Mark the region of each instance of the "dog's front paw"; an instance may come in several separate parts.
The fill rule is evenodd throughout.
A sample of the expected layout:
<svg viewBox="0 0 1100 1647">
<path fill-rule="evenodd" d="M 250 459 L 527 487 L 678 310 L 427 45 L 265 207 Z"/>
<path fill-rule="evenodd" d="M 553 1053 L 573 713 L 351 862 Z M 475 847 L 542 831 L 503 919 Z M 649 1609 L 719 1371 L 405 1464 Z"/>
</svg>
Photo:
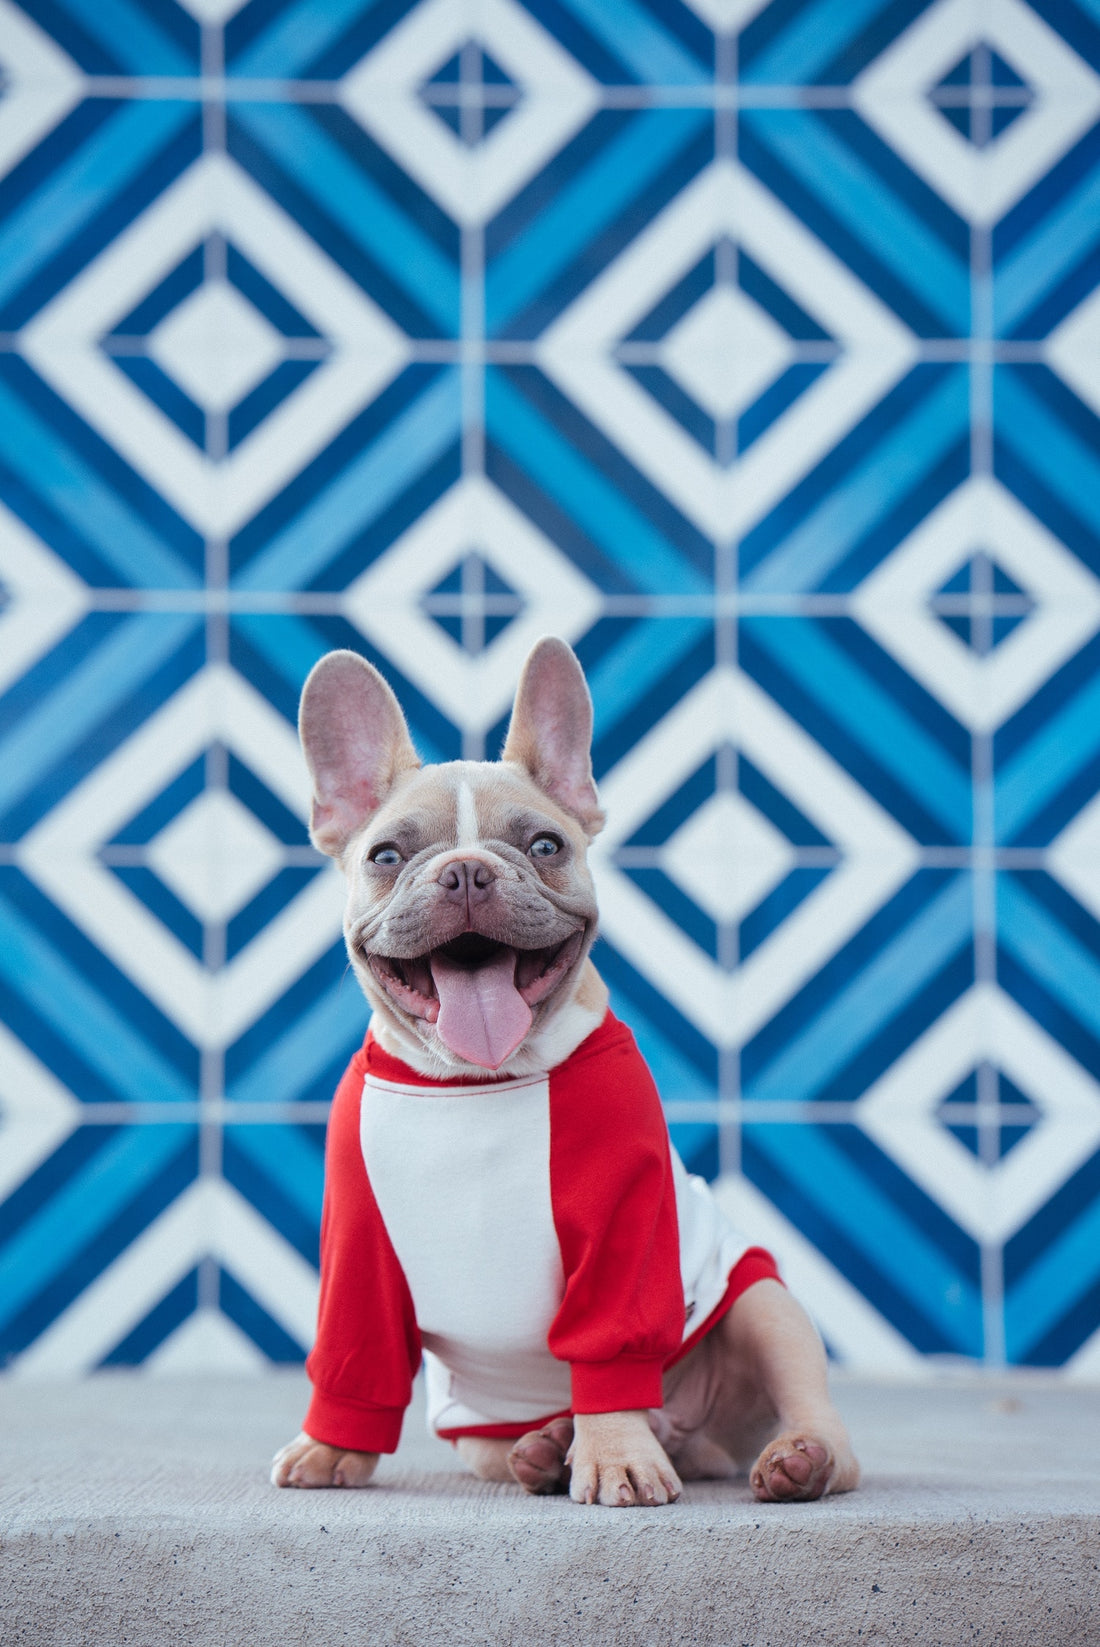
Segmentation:
<svg viewBox="0 0 1100 1647">
<path fill-rule="evenodd" d="M 378 1454 L 341 1449 L 313 1439 L 303 1432 L 276 1453 L 273 1460 L 270 1478 L 272 1485 L 279 1487 L 317 1488 L 336 1487 L 365 1487 L 370 1480 L 380 1459 Z"/>
<path fill-rule="evenodd" d="M 655 1506 L 673 1502 L 679 1497 L 683 1486 L 664 1449 L 653 1434 L 644 1410 L 618 1413 L 574 1415 L 574 1440 L 567 1459 L 571 1471 L 569 1495 L 577 1503 L 606 1505 L 610 1507 Z"/>
</svg>

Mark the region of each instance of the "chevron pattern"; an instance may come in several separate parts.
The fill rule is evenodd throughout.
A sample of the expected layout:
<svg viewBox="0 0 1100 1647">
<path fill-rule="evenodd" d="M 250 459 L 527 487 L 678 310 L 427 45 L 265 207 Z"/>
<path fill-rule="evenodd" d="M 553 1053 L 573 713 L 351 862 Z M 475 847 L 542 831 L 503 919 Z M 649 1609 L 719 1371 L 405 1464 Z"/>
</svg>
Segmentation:
<svg viewBox="0 0 1100 1647">
<path fill-rule="evenodd" d="M 496 752 L 521 659 L 541 632 L 569 638 L 587 669 L 597 710 L 596 770 L 611 821 L 595 852 L 603 921 L 598 961 L 657 1074 L 678 1146 L 748 1233 L 774 1248 L 838 1358 L 861 1368 L 913 1367 L 927 1354 L 1100 1371 L 1100 10 L 1091 0 L 27 0 L 0 0 L 0 1356 L 14 1377 L 108 1365 L 251 1369 L 300 1360 L 312 1336 L 324 1123 L 331 1091 L 367 1017 L 341 955 L 339 877 L 306 843 L 307 785 L 292 726 L 304 674 L 333 645 L 355 646 L 388 674 L 428 760 Z"/>
</svg>

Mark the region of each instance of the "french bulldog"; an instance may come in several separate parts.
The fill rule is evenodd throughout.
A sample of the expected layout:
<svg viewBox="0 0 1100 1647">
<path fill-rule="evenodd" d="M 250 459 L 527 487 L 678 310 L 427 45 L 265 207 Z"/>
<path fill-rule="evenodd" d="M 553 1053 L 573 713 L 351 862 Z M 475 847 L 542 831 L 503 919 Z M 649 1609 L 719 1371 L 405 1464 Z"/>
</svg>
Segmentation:
<svg viewBox="0 0 1100 1647">
<path fill-rule="evenodd" d="M 673 1152 L 652 1082 L 629 1033 L 608 1011 L 608 991 L 589 958 L 598 916 L 586 848 L 604 823 L 589 761 L 593 711 L 581 668 L 566 643 L 549 637 L 536 644 L 523 670 L 501 760 L 421 766 L 394 693 L 372 665 L 348 650 L 320 660 L 303 689 L 299 729 L 314 788 L 311 837 L 347 874 L 346 942 L 351 963 L 373 1011 L 369 1036 L 341 1084 L 329 1123 L 318 1342 L 308 1364 L 315 1392 L 303 1432 L 275 1455 L 272 1482 L 297 1487 L 366 1486 L 382 1452 L 393 1451 L 422 1352 L 427 1365 L 430 1421 L 478 1477 L 608 1507 L 666 1505 L 680 1496 L 682 1479 L 747 1475 L 759 1501 L 810 1499 L 856 1487 L 859 1473 L 844 1426 L 828 1395 L 824 1350 L 813 1326 L 778 1278 L 773 1262 L 726 1225 L 703 1182 L 688 1176 Z"/>
</svg>

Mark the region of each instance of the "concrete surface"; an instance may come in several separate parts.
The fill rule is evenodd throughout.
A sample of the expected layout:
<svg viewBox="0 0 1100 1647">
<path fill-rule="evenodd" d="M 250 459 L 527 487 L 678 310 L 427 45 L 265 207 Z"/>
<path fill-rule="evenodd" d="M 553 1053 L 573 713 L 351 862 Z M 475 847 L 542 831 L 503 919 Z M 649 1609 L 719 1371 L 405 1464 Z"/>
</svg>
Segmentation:
<svg viewBox="0 0 1100 1647">
<path fill-rule="evenodd" d="M 298 1426 L 305 1399 L 303 1378 L 158 1380 L 113 1372 L 76 1385 L 0 1383 L 5 1462 L 0 1487 L 0 1640 L 4 1647 L 336 1647 L 496 1647 L 500 1644 L 792 1647 L 861 1643 L 921 1643 L 923 1647 L 1099 1647 L 1100 1632 L 1100 1391 L 1041 1378 L 940 1378 L 919 1387 L 839 1380 L 836 1391 L 864 1463 L 866 1484 L 858 1493 L 810 1505 L 758 1506 L 742 1484 L 691 1484 L 679 1505 L 650 1511 L 589 1509 L 476 1482 L 410 1417 L 401 1450 L 365 1492 L 277 1491 L 266 1486 L 267 1458 Z"/>
</svg>

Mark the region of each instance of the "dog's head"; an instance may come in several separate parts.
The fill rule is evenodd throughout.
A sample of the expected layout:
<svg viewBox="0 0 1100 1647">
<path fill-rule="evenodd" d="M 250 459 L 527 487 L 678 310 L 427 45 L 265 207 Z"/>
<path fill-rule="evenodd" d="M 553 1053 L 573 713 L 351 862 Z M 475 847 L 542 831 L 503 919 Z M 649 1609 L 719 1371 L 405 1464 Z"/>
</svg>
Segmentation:
<svg viewBox="0 0 1100 1647">
<path fill-rule="evenodd" d="M 331 652 L 316 665 L 303 690 L 299 726 L 314 787 L 311 835 L 316 847 L 340 861 L 349 884 L 345 931 L 351 962 L 377 1015 L 376 1031 L 389 1048 L 428 1074 L 521 1073 L 553 1063 L 597 1023 L 606 997 L 586 959 L 597 926 L 594 890 L 585 858 L 588 841 L 603 825 L 590 765 L 591 703 L 579 664 L 567 644 L 550 637 L 537 643 L 523 670 L 501 761 L 458 761 L 422 768 L 394 693 L 373 666 L 352 651 Z"/>
</svg>

